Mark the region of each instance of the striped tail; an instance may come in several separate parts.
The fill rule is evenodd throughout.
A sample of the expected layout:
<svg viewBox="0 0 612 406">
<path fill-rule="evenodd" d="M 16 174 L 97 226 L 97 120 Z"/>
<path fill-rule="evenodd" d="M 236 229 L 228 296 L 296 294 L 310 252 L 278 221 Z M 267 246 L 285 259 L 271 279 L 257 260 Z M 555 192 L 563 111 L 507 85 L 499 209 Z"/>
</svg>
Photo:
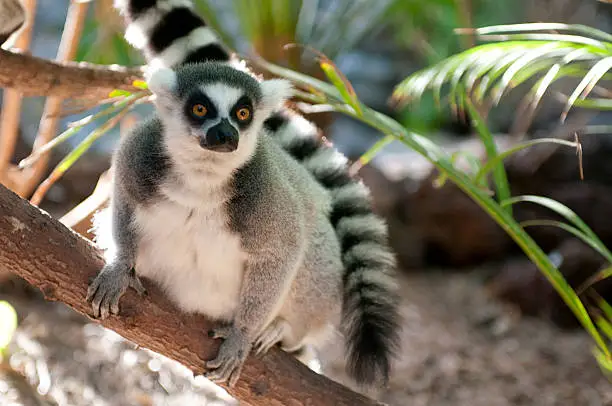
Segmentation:
<svg viewBox="0 0 612 406">
<path fill-rule="evenodd" d="M 127 23 L 125 36 L 126 40 L 136 48 L 143 51 L 149 65 L 163 67 L 174 67 L 187 63 L 211 61 L 222 62 L 231 62 L 231 55 L 221 42 L 216 34 L 195 11 L 191 0 L 115 0 L 115 6 L 124 17 Z"/>
<path fill-rule="evenodd" d="M 345 269 L 344 280 L 343 320 L 346 336 L 349 374 L 360 384 L 375 382 L 381 377 L 384 382 L 388 380 L 391 360 L 399 345 L 399 329 L 398 296 L 394 278 L 395 260 L 387 241 L 387 228 L 383 220 L 372 212 L 372 206 L 367 186 L 349 176 L 346 158 L 320 138 L 316 127 L 301 116 L 286 108 L 266 119 L 264 126 L 267 131 L 291 156 L 304 165 L 307 169 L 332 194 L 332 211 L 329 217 L 341 244 L 343 265 Z M 175 67 L 182 64 L 208 61 L 238 63 L 224 47 L 217 36 L 195 12 L 191 0 L 115 0 L 115 5 L 125 17 L 127 24 L 126 39 L 137 48 L 143 50 L 149 64 L 166 67 Z"/>
<path fill-rule="evenodd" d="M 320 138 L 315 126 L 299 115 L 286 110 L 273 115 L 266 123 L 265 128 L 294 158 L 301 162 L 332 195 L 332 209 L 330 220 L 341 243 L 342 259 L 345 270 L 343 281 L 344 290 L 343 311 L 343 321 L 346 334 L 347 365 L 349 374 L 360 384 L 368 384 L 382 379 L 384 383 L 388 382 L 391 361 L 399 347 L 400 316 L 398 310 L 399 299 L 395 279 L 396 260 L 388 244 L 386 223 L 378 216 L 373 213 L 369 191 L 365 185 L 349 175 L 346 158 Z"/>
</svg>

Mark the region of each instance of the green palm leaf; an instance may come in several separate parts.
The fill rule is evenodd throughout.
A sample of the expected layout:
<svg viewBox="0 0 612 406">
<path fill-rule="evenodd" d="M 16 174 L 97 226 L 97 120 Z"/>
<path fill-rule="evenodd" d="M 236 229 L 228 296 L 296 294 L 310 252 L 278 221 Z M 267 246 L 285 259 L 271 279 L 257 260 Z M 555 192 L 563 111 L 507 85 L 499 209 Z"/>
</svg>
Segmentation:
<svg viewBox="0 0 612 406">
<path fill-rule="evenodd" d="M 585 99 L 596 84 L 612 67 L 612 56 L 608 56 L 600 60 L 591 68 L 578 85 L 568 100 L 561 117 L 564 120 L 575 101 L 580 97 L 581 99 Z"/>
<path fill-rule="evenodd" d="M 479 28 L 473 31 L 476 35 L 495 34 L 518 32 L 524 33 L 525 32 L 534 31 L 538 32 L 543 31 L 570 32 L 577 34 L 600 39 L 606 41 L 612 42 L 612 35 L 594 28 L 579 24 L 549 23 L 524 23 L 520 24 L 498 25 Z"/>
<path fill-rule="evenodd" d="M 542 24 L 522 24 L 491 26 L 472 30 L 460 30 L 460 32 L 474 34 L 479 41 L 487 42 L 450 57 L 433 66 L 410 75 L 395 87 L 392 98 L 396 103 L 403 104 L 418 100 L 426 91 L 431 91 L 435 101 L 439 104 L 445 95 L 453 108 L 457 107 L 460 88 L 464 88 L 476 102 L 491 106 L 497 105 L 508 92 L 531 79 L 537 80 L 525 97 L 519 110 L 521 114 L 535 111 L 552 84 L 563 78 L 582 78 L 567 98 L 566 104 L 561 114 L 562 121 L 574 105 L 597 108 L 601 103 L 589 103 L 591 91 L 601 80 L 610 78 L 609 72 L 612 67 L 612 35 L 586 26 L 552 23 Z"/>
</svg>

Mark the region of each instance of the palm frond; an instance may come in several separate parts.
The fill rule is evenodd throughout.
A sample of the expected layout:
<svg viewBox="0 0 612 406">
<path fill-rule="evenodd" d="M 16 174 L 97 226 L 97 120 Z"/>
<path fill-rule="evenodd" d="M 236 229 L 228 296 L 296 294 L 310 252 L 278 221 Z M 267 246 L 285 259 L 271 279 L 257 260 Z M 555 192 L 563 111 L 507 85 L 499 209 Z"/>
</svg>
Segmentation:
<svg viewBox="0 0 612 406">
<path fill-rule="evenodd" d="M 588 98 L 595 86 L 610 76 L 608 72 L 612 69 L 612 35 L 586 26 L 555 23 L 537 24 L 521 24 L 491 26 L 472 30 L 459 30 L 459 32 L 474 34 L 479 41 L 487 42 L 450 57 L 431 67 L 415 72 L 396 86 L 391 98 L 398 104 L 410 103 L 422 97 L 425 92 L 431 91 L 438 105 L 445 95 L 452 108 L 457 110 L 459 89 L 464 88 L 474 101 L 495 107 L 508 92 L 531 79 L 537 80 L 527 93 L 519 111 L 523 113 L 535 111 L 544 96 L 554 83 L 564 78 L 581 78 L 569 96 L 561 114 L 562 121 L 574 105 L 597 108 L 601 103 L 590 103 Z"/>
<path fill-rule="evenodd" d="M 538 32 L 545 31 L 564 32 L 596 38 L 606 41 L 612 41 L 612 35 L 600 30 L 580 24 L 548 23 L 523 23 L 521 24 L 515 24 L 488 26 L 473 30 L 475 34 L 480 35 L 492 34 L 513 33 L 518 32 L 523 33 L 531 31 Z M 466 30 L 457 30 L 461 32 Z"/>
</svg>

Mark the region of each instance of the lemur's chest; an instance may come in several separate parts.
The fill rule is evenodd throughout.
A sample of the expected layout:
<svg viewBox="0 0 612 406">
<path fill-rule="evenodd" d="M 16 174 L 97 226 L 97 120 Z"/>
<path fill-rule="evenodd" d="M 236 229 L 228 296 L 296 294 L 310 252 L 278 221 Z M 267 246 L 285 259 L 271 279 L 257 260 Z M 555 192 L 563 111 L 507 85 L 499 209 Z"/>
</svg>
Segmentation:
<svg viewBox="0 0 612 406">
<path fill-rule="evenodd" d="M 192 209 L 166 200 L 145 208 L 136 209 L 135 220 L 139 236 L 136 272 L 140 275 L 146 276 L 158 282 L 169 296 L 185 311 L 201 312 L 213 318 L 230 319 L 239 301 L 245 256 L 239 236 L 229 230 L 224 210 L 209 208 Z"/>
</svg>

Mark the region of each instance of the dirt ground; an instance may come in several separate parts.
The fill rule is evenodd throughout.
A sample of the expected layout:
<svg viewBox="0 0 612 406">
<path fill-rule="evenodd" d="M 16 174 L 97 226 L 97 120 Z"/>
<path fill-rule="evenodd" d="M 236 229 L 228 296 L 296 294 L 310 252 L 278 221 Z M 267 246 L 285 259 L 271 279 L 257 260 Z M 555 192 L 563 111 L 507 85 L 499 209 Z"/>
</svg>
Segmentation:
<svg viewBox="0 0 612 406">
<path fill-rule="evenodd" d="M 412 274 L 402 277 L 404 302 L 402 310 L 405 321 L 403 336 L 403 357 L 398 362 L 388 391 L 376 395 L 381 401 L 398 406 L 495 406 L 524 405 L 595 406 L 612 405 L 612 381 L 605 378 L 591 355 L 592 342 L 582 331 L 562 332 L 543 321 L 519 317 L 516 312 L 489 299 L 481 287 L 478 272 L 453 274 L 432 271 L 425 274 Z M 238 404 L 221 389 L 202 378 L 193 378 L 192 374 L 180 365 L 143 349 L 138 349 L 114 333 L 88 322 L 62 305 L 42 302 L 5 288 L 0 298 L 11 301 L 23 319 L 0 369 L 0 405 L 140 406 L 155 405 L 230 405 Z M 341 342 L 333 343 L 322 354 L 325 374 L 350 386 L 343 372 Z"/>
</svg>

